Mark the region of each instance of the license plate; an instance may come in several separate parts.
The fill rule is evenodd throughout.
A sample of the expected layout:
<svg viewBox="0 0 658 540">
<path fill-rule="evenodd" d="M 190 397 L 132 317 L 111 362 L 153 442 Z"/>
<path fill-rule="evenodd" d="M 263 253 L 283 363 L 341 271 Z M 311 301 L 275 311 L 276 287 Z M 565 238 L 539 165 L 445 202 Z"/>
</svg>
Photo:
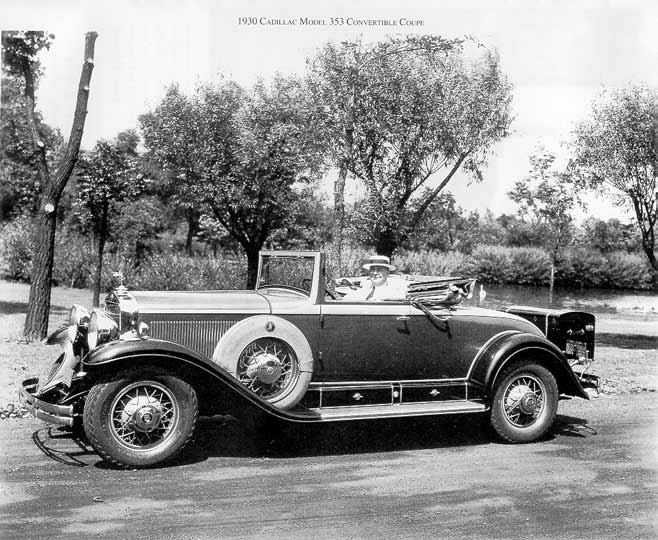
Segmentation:
<svg viewBox="0 0 658 540">
<path fill-rule="evenodd" d="M 585 343 L 572 341 L 567 340 L 566 345 L 566 355 L 576 357 L 576 358 L 587 357 L 587 348 Z"/>
</svg>

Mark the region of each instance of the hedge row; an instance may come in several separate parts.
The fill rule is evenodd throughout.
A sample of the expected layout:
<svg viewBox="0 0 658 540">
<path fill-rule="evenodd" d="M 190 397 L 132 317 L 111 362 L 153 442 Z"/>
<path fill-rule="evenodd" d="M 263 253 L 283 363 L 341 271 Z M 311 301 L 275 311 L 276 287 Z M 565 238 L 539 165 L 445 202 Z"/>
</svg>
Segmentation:
<svg viewBox="0 0 658 540">
<path fill-rule="evenodd" d="M 394 257 L 393 263 L 403 272 L 414 274 L 443 276 L 452 275 L 472 276 L 484 283 L 535 285 L 548 285 L 550 278 L 550 258 L 546 252 L 537 248 L 514 248 L 495 246 L 479 246 L 470 256 L 457 252 L 404 252 Z M 153 290 L 240 289 L 246 284 L 246 259 L 243 255 L 225 254 L 214 257 L 190 257 L 167 253 L 154 254 L 137 265 L 130 259 L 118 254 L 109 254 L 104 259 L 103 290 L 110 285 L 112 272 L 121 270 L 131 288 Z M 650 289 L 656 286 L 654 274 L 643 255 L 620 252 L 603 255 L 597 251 L 580 248 L 571 248 L 556 262 L 555 279 L 558 286 L 630 289 Z M 92 242 L 84 236 L 67 233 L 58 233 L 56 240 L 53 280 L 63 285 L 91 289 L 96 257 Z M 31 245 L 29 222 L 18 220 L 5 225 L 0 231 L 0 278 L 29 282 Z M 332 252 L 328 253 L 328 274 L 332 277 L 360 274 L 360 265 L 368 256 L 368 251 L 358 248 L 348 248 L 343 251 L 340 266 Z"/>
</svg>

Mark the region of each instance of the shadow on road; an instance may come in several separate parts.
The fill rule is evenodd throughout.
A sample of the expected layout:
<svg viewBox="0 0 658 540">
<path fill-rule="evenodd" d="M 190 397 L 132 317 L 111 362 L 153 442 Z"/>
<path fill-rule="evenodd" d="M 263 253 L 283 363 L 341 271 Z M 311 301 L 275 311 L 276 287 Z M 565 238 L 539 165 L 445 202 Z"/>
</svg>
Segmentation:
<svg viewBox="0 0 658 540">
<path fill-rule="evenodd" d="M 36 446 L 40 450 L 49 458 L 60 463 L 70 466 L 77 467 L 85 467 L 94 462 L 97 455 L 81 436 L 70 430 L 65 428 L 48 427 L 37 430 L 32 435 L 32 439 Z M 85 457 L 91 457 L 91 460 L 81 460 Z"/>
<path fill-rule="evenodd" d="M 563 415 L 558 415 L 550 432 L 554 435 L 583 438 L 589 435 L 596 435 L 597 431 L 589 425 L 587 420 L 581 418 Z"/>
<path fill-rule="evenodd" d="M 217 417 L 201 420 L 194 445 L 186 452 L 188 459 L 196 460 L 214 456 L 289 458 L 312 456 L 356 454 L 486 444 L 493 440 L 485 418 L 474 416 L 467 418 L 463 416 L 458 418 L 412 418 L 329 423 L 312 425 L 285 425 L 270 421 L 254 422 L 249 426 L 229 417 Z"/>
<path fill-rule="evenodd" d="M 313 456 L 355 455 L 362 454 L 484 445 L 499 442 L 489 425 L 485 415 L 433 418 L 409 418 L 329 423 L 312 425 L 286 425 L 266 419 L 244 423 L 230 416 L 218 416 L 200 419 L 194 441 L 178 458 L 156 468 L 162 468 L 197 463 L 212 457 L 263 457 L 285 459 Z M 35 444 L 50 459 L 69 466 L 84 467 L 92 465 L 104 469 L 115 469 L 112 465 L 101 460 L 81 435 L 66 429 L 53 427 L 37 430 L 32 437 Z M 587 425 L 587 420 L 570 416 L 558 415 L 552 429 L 544 440 L 551 440 L 557 436 L 580 437 L 596 434 L 595 430 Z"/>
</svg>

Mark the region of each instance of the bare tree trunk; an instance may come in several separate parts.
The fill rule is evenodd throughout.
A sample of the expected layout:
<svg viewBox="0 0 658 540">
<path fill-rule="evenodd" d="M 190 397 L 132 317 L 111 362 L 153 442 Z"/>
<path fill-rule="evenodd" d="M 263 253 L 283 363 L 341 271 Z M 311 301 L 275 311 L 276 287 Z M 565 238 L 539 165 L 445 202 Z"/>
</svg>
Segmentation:
<svg viewBox="0 0 658 540">
<path fill-rule="evenodd" d="M 35 238 L 35 251 L 33 256 L 30 294 L 23 336 L 27 339 L 41 339 L 47 336 L 50 304 L 52 269 L 54 254 L 54 243 L 56 224 L 56 213 L 60 198 L 77 160 L 86 116 L 90 82 L 94 64 L 94 48 L 97 32 L 88 32 L 85 36 L 84 60 L 79 85 L 72 129 L 65 153 L 60 162 L 54 178 L 49 175 L 45 179 L 40 207 L 36 217 Z M 35 146 L 41 148 L 43 144 L 40 140 L 35 142 Z"/>
<path fill-rule="evenodd" d="M 98 240 L 97 260 L 97 264 L 95 272 L 93 287 L 93 294 L 92 303 L 93 307 L 98 307 L 100 304 L 100 298 L 104 249 L 106 243 L 107 235 L 108 207 L 105 204 L 103 210 L 103 214 L 101 217 L 101 221 L 100 232 Z"/>
<path fill-rule="evenodd" d="M 247 256 L 247 289 L 251 290 L 255 288 L 256 286 L 258 268 L 259 256 L 259 249 L 249 248 L 245 248 Z"/>
<path fill-rule="evenodd" d="M 549 295 L 549 304 L 551 304 L 552 306 L 553 300 L 554 289 L 555 275 L 555 265 L 554 260 L 551 260 L 550 269 Z"/>
<path fill-rule="evenodd" d="M 335 255 L 337 268 L 342 268 L 342 253 L 344 238 L 345 214 L 344 193 L 347 174 L 347 165 L 341 164 L 337 178 L 334 184 L 334 234 L 333 243 L 335 247 Z"/>
<path fill-rule="evenodd" d="M 185 246 L 185 253 L 190 256 L 194 255 L 193 254 L 193 249 L 192 248 L 194 235 L 199 232 L 199 225 L 200 213 L 191 207 L 187 212 L 186 217 L 188 227 Z"/>
</svg>

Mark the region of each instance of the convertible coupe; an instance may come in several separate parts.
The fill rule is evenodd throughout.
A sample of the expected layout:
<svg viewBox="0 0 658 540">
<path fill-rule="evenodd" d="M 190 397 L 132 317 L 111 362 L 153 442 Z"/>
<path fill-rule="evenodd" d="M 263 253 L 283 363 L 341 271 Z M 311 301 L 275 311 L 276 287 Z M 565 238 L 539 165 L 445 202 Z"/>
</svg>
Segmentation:
<svg viewBox="0 0 658 540">
<path fill-rule="evenodd" d="M 408 280 L 408 297 L 394 301 L 351 301 L 341 298 L 340 287 L 327 287 L 325 256 L 322 252 L 262 251 L 260 258 L 256 289 L 251 291 L 131 292 L 121 283 L 106 297 L 104 308 L 90 311 L 78 305 L 72 306 L 68 325 L 55 332 L 47 342 L 62 344 L 63 351 L 45 382 L 32 378 L 23 382 L 21 396 L 34 415 L 46 421 L 83 429 L 89 442 L 102 458 L 119 466 L 144 467 L 156 465 L 177 455 L 192 437 L 199 415 L 224 414 L 246 419 L 255 414 L 265 414 L 291 424 L 432 415 L 487 415 L 496 433 L 507 442 L 532 442 L 542 437 L 552 425 L 560 396 L 589 397 L 585 387 L 596 386 L 595 378 L 585 373 L 594 356 L 594 317 L 587 313 L 515 307 L 489 311 L 460 302 L 472 292 L 473 280 L 454 278 Z M 580 365 L 582 373 L 572 371 Z"/>
</svg>

